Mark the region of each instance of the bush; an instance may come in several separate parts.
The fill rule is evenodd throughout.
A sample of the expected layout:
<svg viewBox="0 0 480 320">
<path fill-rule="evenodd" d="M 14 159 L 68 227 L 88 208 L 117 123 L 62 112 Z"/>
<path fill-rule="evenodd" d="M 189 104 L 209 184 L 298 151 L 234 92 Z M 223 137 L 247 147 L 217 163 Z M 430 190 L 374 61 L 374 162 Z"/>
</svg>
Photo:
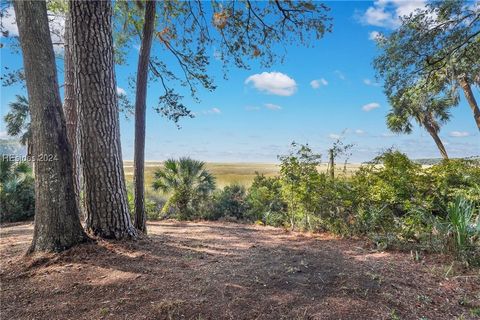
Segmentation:
<svg viewBox="0 0 480 320">
<path fill-rule="evenodd" d="M 0 158 L 0 201 L 1 205 L 0 210 L 0 222 L 6 222 L 23 221 L 31 218 L 34 216 L 35 208 L 35 198 L 34 181 L 30 167 L 27 162 L 14 163 Z"/>
<path fill-rule="evenodd" d="M 252 221 L 260 221 L 264 224 L 273 225 L 275 226 L 282 225 L 284 219 L 286 215 L 287 205 L 282 199 L 280 178 L 276 177 L 266 177 L 257 173 L 251 186 L 248 191 L 247 201 L 248 203 L 249 209 L 247 213 L 247 218 Z"/>
<path fill-rule="evenodd" d="M 447 219 L 449 230 L 452 234 L 454 251 L 459 255 L 459 257 L 468 260 L 469 256 L 469 253 L 475 250 L 479 240 L 480 232 L 479 216 L 476 216 L 475 209 L 473 203 L 459 196 L 454 202 L 449 203 L 447 211 Z"/>
<path fill-rule="evenodd" d="M 227 186 L 222 190 L 215 192 L 213 196 L 213 201 L 212 216 L 209 217 L 213 219 L 218 219 L 221 217 L 233 217 L 239 220 L 246 218 L 246 214 L 248 210 L 248 204 L 246 198 L 246 190 L 244 186 L 236 184 L 232 184 L 234 185 Z"/>
<path fill-rule="evenodd" d="M 280 177 L 282 196 L 288 207 L 288 224 L 293 230 L 299 223 L 305 229 L 312 229 L 311 218 L 311 214 L 318 214 L 321 201 L 320 198 L 322 186 L 322 175 L 318 172 L 317 167 L 320 163 L 320 155 L 314 153 L 312 149 L 307 145 L 299 145 L 294 142 L 290 153 L 283 156 L 279 156 L 280 163 Z"/>
<path fill-rule="evenodd" d="M 441 211 L 445 212 L 446 206 L 460 196 L 476 204 L 480 204 L 480 164 L 478 160 L 452 159 L 450 160 L 445 160 L 425 170 L 425 180 L 428 185 L 428 193 L 429 205 L 432 210 L 436 212 Z"/>
<path fill-rule="evenodd" d="M 162 216 L 174 216 L 180 219 L 189 219 L 197 217 L 203 206 L 205 201 L 209 200 L 211 194 L 215 189 L 215 179 L 213 175 L 205 169 L 205 163 L 188 158 L 181 158 L 177 160 L 173 159 L 166 160 L 163 167 L 155 170 L 155 178 L 152 185 L 153 189 L 161 191 L 170 196 L 162 208 Z"/>
<path fill-rule="evenodd" d="M 361 167 L 359 171 L 354 175 L 352 182 L 354 187 L 358 193 L 358 197 L 361 201 L 360 206 L 366 209 L 371 207 L 380 208 L 386 206 L 383 210 L 387 210 L 398 216 L 408 213 L 411 209 L 422 205 L 423 198 L 422 196 L 423 190 L 419 188 L 419 182 L 421 178 L 421 166 L 408 159 L 406 155 L 396 151 L 389 150 L 380 155 L 367 165 Z"/>
<path fill-rule="evenodd" d="M 292 151 L 287 155 L 280 157 L 280 175 L 276 177 L 267 177 L 257 174 L 249 190 L 239 185 L 232 185 L 216 191 L 211 195 L 205 192 L 202 197 L 190 197 L 197 188 L 182 184 L 183 180 L 176 170 L 160 172 L 157 176 L 159 186 L 169 183 L 173 192 L 164 208 L 175 208 L 175 203 L 183 203 L 182 199 L 189 196 L 189 204 L 182 206 L 189 209 L 187 218 L 194 218 L 248 220 L 260 224 L 312 230 L 325 230 L 344 236 L 366 236 L 383 249 L 389 248 L 456 253 L 459 258 L 472 262 L 480 257 L 480 227 L 478 213 L 480 205 L 480 168 L 478 160 L 450 160 L 425 168 L 409 159 L 406 155 L 394 150 L 388 150 L 360 168 L 353 176 L 332 177 L 318 171 L 320 155 L 316 154 L 306 145 L 298 145 L 294 143 Z"/>
</svg>

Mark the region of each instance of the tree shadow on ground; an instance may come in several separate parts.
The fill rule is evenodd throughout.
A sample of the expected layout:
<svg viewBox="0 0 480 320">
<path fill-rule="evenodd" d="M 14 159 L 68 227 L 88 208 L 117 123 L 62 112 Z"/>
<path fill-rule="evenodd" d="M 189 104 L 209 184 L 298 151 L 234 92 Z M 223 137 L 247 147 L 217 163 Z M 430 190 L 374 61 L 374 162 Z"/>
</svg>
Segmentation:
<svg viewBox="0 0 480 320">
<path fill-rule="evenodd" d="M 174 319 L 385 319 L 393 312 L 405 319 L 433 314 L 435 319 L 449 319 L 453 313 L 460 313 L 461 309 L 438 303 L 434 307 L 427 304 L 420 307 L 407 305 L 403 298 L 405 294 L 414 296 L 421 286 L 437 286 L 435 277 L 427 278 L 421 273 L 408 274 L 413 281 L 405 281 L 410 262 L 406 262 L 404 254 L 397 264 L 391 255 L 370 253 L 358 242 L 329 238 L 322 238 L 289 232 L 279 229 L 216 223 L 150 223 L 150 238 L 132 242 L 116 241 L 100 241 L 96 244 L 86 244 L 57 255 L 50 256 L 29 267 L 21 264 L 28 258 L 18 258 L 16 269 L 9 265 L 2 274 L 2 313 L 9 318 L 34 318 L 41 315 L 50 319 L 94 319 L 99 318 Z"/>
</svg>

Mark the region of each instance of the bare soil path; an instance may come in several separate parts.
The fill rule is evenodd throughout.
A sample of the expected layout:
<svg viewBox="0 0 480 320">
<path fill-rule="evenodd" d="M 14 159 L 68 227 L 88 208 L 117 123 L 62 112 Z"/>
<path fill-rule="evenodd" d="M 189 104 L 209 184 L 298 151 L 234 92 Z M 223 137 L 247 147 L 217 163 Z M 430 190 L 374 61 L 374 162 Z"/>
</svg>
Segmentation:
<svg viewBox="0 0 480 320">
<path fill-rule="evenodd" d="M 57 255 L 46 254 L 29 257 L 24 256 L 32 236 L 33 227 L 31 223 L 2 225 L 0 243 L 1 319 L 342 319 L 480 319 L 480 275 L 477 269 L 462 273 L 438 255 L 428 255 L 418 262 L 408 253 L 375 251 L 360 240 L 344 240 L 323 234 L 309 234 L 289 232 L 276 228 L 217 222 L 151 222 L 149 226 L 150 238 L 133 242 L 113 242 L 103 241 L 83 245 Z"/>
</svg>

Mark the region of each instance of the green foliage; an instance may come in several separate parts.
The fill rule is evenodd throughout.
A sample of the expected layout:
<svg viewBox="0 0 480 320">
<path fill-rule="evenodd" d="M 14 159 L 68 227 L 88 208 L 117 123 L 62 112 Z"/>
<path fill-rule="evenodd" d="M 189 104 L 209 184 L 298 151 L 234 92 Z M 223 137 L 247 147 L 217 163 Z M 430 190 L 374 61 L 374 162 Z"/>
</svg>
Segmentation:
<svg viewBox="0 0 480 320">
<path fill-rule="evenodd" d="M 374 64 L 379 76 L 385 79 L 385 89 L 388 96 L 395 95 L 403 89 L 414 86 L 418 80 L 427 79 L 447 94 L 456 90 L 454 79 L 463 74 L 470 83 L 478 83 L 480 46 L 479 37 L 480 24 L 478 24 L 479 15 L 478 4 L 470 4 L 466 1 L 433 1 L 427 3 L 426 8 L 417 11 L 408 17 L 404 17 L 399 28 L 387 36 L 381 36 L 377 42 L 383 53 L 375 60 Z"/>
<path fill-rule="evenodd" d="M 423 9 L 419 9 L 410 15 L 402 18 L 400 27 L 387 36 L 378 37 L 377 44 L 381 53 L 374 61 L 377 77 L 384 79 L 384 90 L 392 108 L 387 117 L 387 125 L 393 132 L 408 133 L 412 131 L 412 119 L 434 136 L 440 131 L 441 124 L 449 120 L 451 108 L 459 104 L 459 88 L 466 85 L 480 84 L 480 6 L 467 1 L 429 1 Z M 444 149 L 443 145 L 438 148 Z"/>
<path fill-rule="evenodd" d="M 473 203 L 459 196 L 455 201 L 448 204 L 447 213 L 448 213 L 447 218 L 449 228 L 453 235 L 454 244 L 454 248 L 458 255 L 462 255 L 473 249 L 480 236 L 480 231 L 479 216 L 475 214 L 475 207 Z"/>
<path fill-rule="evenodd" d="M 0 221 L 19 221 L 28 219 L 34 217 L 35 205 L 35 200 L 34 181 L 30 166 L 25 162 L 16 163 L 0 158 L 0 201 L 1 205 L 0 210 Z"/>
<path fill-rule="evenodd" d="M 247 201 L 249 205 L 249 210 L 247 214 L 248 218 L 253 221 L 260 221 L 264 224 L 275 225 L 281 225 L 284 218 L 287 212 L 287 205 L 282 196 L 282 187 L 280 178 L 276 177 L 266 177 L 257 173 L 251 186 L 248 191 Z"/>
<path fill-rule="evenodd" d="M 446 204 L 455 200 L 459 195 L 477 204 L 480 204 L 480 160 L 452 159 L 447 161 L 443 161 L 425 170 L 425 175 L 424 182 L 430 185 L 431 192 L 427 195 L 430 202 L 430 206 L 432 210 L 438 209 L 445 210 Z"/>
<path fill-rule="evenodd" d="M 25 146 L 31 137 L 29 106 L 27 98 L 23 96 L 17 95 L 16 97 L 16 101 L 9 103 L 10 110 L 4 117 L 8 135 L 20 138 L 20 142 Z"/>
<path fill-rule="evenodd" d="M 448 252 L 457 253 L 459 258 L 471 262 L 479 257 L 480 226 L 478 213 L 480 206 L 480 167 L 477 160 L 445 160 L 429 167 L 423 167 L 399 151 L 387 150 L 368 163 L 362 165 L 353 176 L 341 176 L 333 179 L 318 170 L 320 156 L 312 151 L 310 147 L 293 143 L 291 153 L 280 157 L 280 174 L 277 178 L 257 174 L 249 190 L 239 185 L 230 185 L 211 194 L 213 187 L 208 181 L 208 187 L 200 187 L 200 182 L 211 180 L 197 177 L 204 176 L 201 164 L 189 159 L 177 161 L 170 160 L 165 165 L 165 169 L 157 171 L 154 187 L 168 193 L 169 197 L 163 209 L 163 218 L 170 211 L 183 219 L 200 217 L 208 219 L 230 218 L 249 221 L 264 225 L 280 226 L 313 231 L 322 230 L 345 236 L 366 236 L 381 249 L 391 248 L 416 251 Z"/>
<path fill-rule="evenodd" d="M 170 159 L 164 162 L 164 168 L 158 169 L 155 173 L 155 179 L 152 186 L 154 190 L 158 190 L 170 195 L 162 210 L 163 214 L 168 215 L 172 213 L 183 219 L 191 218 L 195 212 L 197 212 L 203 202 L 207 200 L 212 192 L 215 188 L 215 178 L 205 168 L 205 163 L 188 158 L 181 158 L 178 160 Z"/>
<path fill-rule="evenodd" d="M 421 166 L 408 159 L 406 155 L 399 152 L 390 150 L 377 157 L 371 162 L 359 170 L 352 179 L 352 184 L 360 194 L 360 207 L 365 208 L 371 207 L 380 208 L 386 206 L 387 209 L 399 215 L 402 215 L 412 208 L 422 200 L 417 186 L 420 178 Z"/>
<path fill-rule="evenodd" d="M 283 156 L 279 156 L 280 163 L 280 180 L 282 187 L 282 196 L 288 207 L 290 227 L 293 229 L 298 221 L 302 219 L 304 228 L 311 228 L 310 215 L 318 212 L 320 201 L 319 197 L 322 177 L 316 168 L 320 163 L 320 155 L 313 153 L 312 149 L 307 145 L 300 145 L 294 142 L 292 144 L 292 151 L 287 155 Z"/>
<path fill-rule="evenodd" d="M 213 196 L 213 205 L 212 212 L 213 216 L 210 218 L 217 219 L 223 217 L 233 217 L 239 220 L 245 219 L 248 209 L 248 205 L 246 191 L 245 186 L 236 184 L 224 187 L 223 190 L 216 191 Z"/>
</svg>

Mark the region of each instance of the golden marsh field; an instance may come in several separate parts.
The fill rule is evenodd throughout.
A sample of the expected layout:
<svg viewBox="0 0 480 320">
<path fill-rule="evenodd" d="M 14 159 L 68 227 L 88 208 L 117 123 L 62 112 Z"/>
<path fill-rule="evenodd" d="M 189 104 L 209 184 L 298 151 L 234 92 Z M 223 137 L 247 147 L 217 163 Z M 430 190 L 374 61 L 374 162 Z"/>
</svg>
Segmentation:
<svg viewBox="0 0 480 320">
<path fill-rule="evenodd" d="M 218 188 L 222 188 L 227 185 L 234 184 L 240 184 L 246 187 L 250 186 L 257 172 L 266 176 L 274 176 L 279 174 L 279 165 L 272 163 L 210 163 L 206 162 L 206 167 L 216 178 Z M 148 190 L 153 182 L 155 169 L 156 170 L 164 165 L 161 161 L 147 161 L 145 164 L 145 183 Z M 124 167 L 127 183 L 133 181 L 133 161 L 129 160 L 124 161 Z M 360 164 L 348 164 L 346 170 L 346 174 L 350 175 L 359 168 Z M 341 175 L 344 171 L 344 167 L 341 163 L 336 166 L 336 173 Z M 320 171 L 327 171 L 327 164 L 322 164 L 319 168 Z"/>
</svg>

